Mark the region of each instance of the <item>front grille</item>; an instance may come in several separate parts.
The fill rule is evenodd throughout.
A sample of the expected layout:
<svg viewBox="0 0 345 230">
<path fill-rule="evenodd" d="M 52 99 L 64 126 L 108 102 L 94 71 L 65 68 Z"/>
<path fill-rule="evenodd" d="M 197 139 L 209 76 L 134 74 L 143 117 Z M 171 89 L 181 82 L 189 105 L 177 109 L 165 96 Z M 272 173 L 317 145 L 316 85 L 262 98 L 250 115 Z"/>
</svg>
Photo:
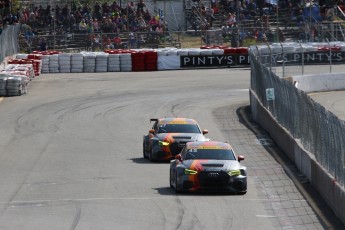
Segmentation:
<svg viewBox="0 0 345 230">
<path fill-rule="evenodd" d="M 192 138 L 189 136 L 173 136 L 172 135 L 173 139 L 177 140 L 175 139 L 184 139 L 188 140 Z"/>
<path fill-rule="evenodd" d="M 229 185 L 229 181 L 230 177 L 226 172 L 216 171 L 212 171 L 208 172 L 201 172 L 198 177 L 199 178 L 200 186 L 203 188 L 210 188 L 221 187 L 225 187 Z"/>
<path fill-rule="evenodd" d="M 171 142 L 169 149 L 170 147 L 170 151 L 173 156 L 174 156 L 180 153 L 182 149 L 177 142 L 173 142 L 172 144 Z"/>
<path fill-rule="evenodd" d="M 223 164 L 202 164 L 202 166 L 207 167 L 214 167 L 212 168 L 217 167 L 222 167 L 225 165 Z"/>
</svg>

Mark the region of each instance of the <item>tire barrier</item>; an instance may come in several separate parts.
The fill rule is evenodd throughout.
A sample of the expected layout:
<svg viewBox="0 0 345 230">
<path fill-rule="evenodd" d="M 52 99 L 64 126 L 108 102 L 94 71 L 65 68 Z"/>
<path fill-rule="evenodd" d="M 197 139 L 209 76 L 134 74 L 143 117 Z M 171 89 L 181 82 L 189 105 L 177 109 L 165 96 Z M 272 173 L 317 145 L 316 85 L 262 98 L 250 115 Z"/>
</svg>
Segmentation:
<svg viewBox="0 0 345 230">
<path fill-rule="evenodd" d="M 251 48 L 253 53 L 258 53 L 260 57 L 260 61 L 264 64 L 270 64 L 270 63 L 274 66 L 278 64 L 290 65 L 315 64 L 343 64 L 345 61 L 345 42 L 331 42 L 327 43 L 323 42 L 319 43 L 314 42 L 304 43 L 296 43 L 292 42 L 290 43 L 273 43 L 269 45 L 265 45 L 253 46 Z"/>
<path fill-rule="evenodd" d="M 8 64 L 0 73 L 0 96 L 20 96 L 23 94 L 27 93 L 28 86 L 31 80 L 35 77 L 35 73 L 34 68 L 32 63 L 28 63 L 20 59 L 15 61 L 14 60 L 12 64 Z"/>
<path fill-rule="evenodd" d="M 141 71 L 145 71 L 145 52 L 135 52 L 131 54 L 132 67 L 132 71 L 137 71 L 135 72 Z"/>
<path fill-rule="evenodd" d="M 82 73 L 83 71 L 83 63 L 84 59 L 83 54 L 79 53 L 72 53 L 71 56 L 71 73 Z"/>
<path fill-rule="evenodd" d="M 71 71 L 71 54 L 69 53 L 62 53 L 58 55 L 58 57 L 59 69 L 60 73 L 70 73 Z"/>
</svg>

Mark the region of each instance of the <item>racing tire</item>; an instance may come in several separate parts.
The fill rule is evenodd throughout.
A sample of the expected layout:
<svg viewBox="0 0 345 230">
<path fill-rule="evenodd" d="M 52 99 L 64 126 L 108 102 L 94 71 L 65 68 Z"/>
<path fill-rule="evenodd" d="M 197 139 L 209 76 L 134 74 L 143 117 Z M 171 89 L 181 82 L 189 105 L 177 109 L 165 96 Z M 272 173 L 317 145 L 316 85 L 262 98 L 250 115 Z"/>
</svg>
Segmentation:
<svg viewBox="0 0 345 230">
<path fill-rule="evenodd" d="M 152 148 L 151 151 L 149 153 L 149 160 L 152 162 L 156 161 L 154 160 L 153 157 Z"/>
<path fill-rule="evenodd" d="M 149 158 L 146 156 L 145 145 L 146 144 L 143 144 L 143 158 Z"/>
<path fill-rule="evenodd" d="M 170 174 L 169 178 L 170 188 L 174 189 L 173 188 L 175 187 L 173 187 L 171 179 L 172 179 L 171 175 L 171 171 L 170 169 Z"/>
<path fill-rule="evenodd" d="M 240 195 L 244 195 L 248 192 L 246 191 L 240 191 L 242 192 L 238 192 L 235 194 Z"/>
<path fill-rule="evenodd" d="M 178 194 L 182 192 L 178 189 L 178 187 L 177 174 L 175 174 L 175 193 Z"/>
</svg>

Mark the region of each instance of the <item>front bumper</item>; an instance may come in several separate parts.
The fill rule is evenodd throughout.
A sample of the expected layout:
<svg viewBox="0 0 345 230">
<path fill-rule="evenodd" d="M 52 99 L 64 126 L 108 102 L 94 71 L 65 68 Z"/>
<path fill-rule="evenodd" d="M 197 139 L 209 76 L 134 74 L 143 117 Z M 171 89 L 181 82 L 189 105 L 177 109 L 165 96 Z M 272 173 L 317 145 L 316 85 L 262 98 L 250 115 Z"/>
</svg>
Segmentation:
<svg viewBox="0 0 345 230">
<path fill-rule="evenodd" d="M 195 175 L 181 175 L 178 183 L 179 188 L 183 191 L 188 191 L 211 190 L 218 191 L 239 192 L 247 192 L 247 177 L 243 175 L 235 176 L 230 176 L 225 172 L 200 172 Z"/>
</svg>

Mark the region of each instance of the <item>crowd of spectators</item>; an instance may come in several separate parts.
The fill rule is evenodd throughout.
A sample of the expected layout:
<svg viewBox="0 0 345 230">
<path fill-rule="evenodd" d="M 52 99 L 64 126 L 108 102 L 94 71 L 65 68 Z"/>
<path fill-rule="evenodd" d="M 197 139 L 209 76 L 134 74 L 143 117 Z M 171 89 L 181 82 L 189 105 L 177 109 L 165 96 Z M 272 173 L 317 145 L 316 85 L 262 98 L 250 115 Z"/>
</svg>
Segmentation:
<svg viewBox="0 0 345 230">
<path fill-rule="evenodd" d="M 253 38 L 260 41 L 267 41 L 272 35 L 270 28 L 269 18 L 276 18 L 280 15 L 284 15 L 283 22 L 287 25 L 292 25 L 299 26 L 301 31 L 301 40 L 316 36 L 317 31 L 313 23 L 324 21 L 333 21 L 334 11 L 336 6 L 345 11 L 345 5 L 344 0 L 321 0 L 317 1 L 309 0 L 285 0 L 281 1 L 275 0 L 211 0 L 210 4 L 205 5 L 203 1 L 195 0 L 192 9 L 192 26 L 195 31 L 200 29 L 205 31 L 215 29 L 214 22 L 217 19 L 222 22 L 221 28 L 223 37 L 231 40 L 237 37 L 239 44 L 245 37 Z M 246 31 L 235 32 L 239 29 L 235 26 L 240 22 L 245 26 L 252 26 Z M 284 40 L 281 31 L 279 31 L 280 40 Z"/>
<path fill-rule="evenodd" d="M 148 42 L 157 43 L 164 42 L 166 31 L 168 31 L 167 24 L 163 17 L 151 13 L 143 0 L 139 0 L 136 3 L 132 1 L 120 6 L 116 0 L 111 3 L 105 2 L 102 3 L 96 2 L 91 6 L 88 4 L 78 6 L 74 4 L 67 4 L 62 6 L 56 5 L 54 9 L 49 5 L 42 7 L 43 5 L 35 6 L 31 9 L 24 7 L 11 14 L 8 12 L 2 15 L 3 23 L 7 24 L 11 24 L 19 22 L 28 25 L 31 29 L 26 32 L 26 38 L 30 41 L 31 37 L 37 35 L 37 30 L 48 30 L 50 34 L 60 35 L 70 32 L 87 34 L 95 45 L 100 42 L 102 44 L 111 41 L 109 47 L 114 47 L 119 45 L 119 38 L 115 43 L 114 39 L 120 37 L 120 34 L 127 34 L 141 32 L 146 35 L 136 39 Z M 99 39 L 95 35 L 99 33 L 105 36 Z M 0 0 L 0 7 L 3 1 L 4 0 Z"/>
</svg>

